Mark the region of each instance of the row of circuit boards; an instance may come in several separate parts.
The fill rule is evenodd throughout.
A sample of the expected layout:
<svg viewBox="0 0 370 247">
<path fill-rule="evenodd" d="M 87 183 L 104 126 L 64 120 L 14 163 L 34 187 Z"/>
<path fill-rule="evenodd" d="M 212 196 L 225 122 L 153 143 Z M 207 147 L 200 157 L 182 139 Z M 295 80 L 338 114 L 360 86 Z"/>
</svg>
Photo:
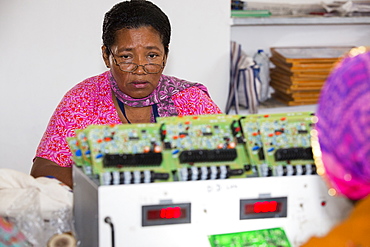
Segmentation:
<svg viewBox="0 0 370 247">
<path fill-rule="evenodd" d="M 173 181 L 186 181 L 235 178 L 300 175 L 316 174 L 313 158 L 310 139 L 311 131 L 314 127 L 315 117 L 311 112 L 297 112 L 293 113 L 262 115 L 207 115 L 157 118 L 157 123 L 138 124 L 102 125 L 92 125 L 84 129 L 74 131 L 76 136 L 66 139 L 73 154 L 72 159 L 87 175 L 96 179 L 102 185 L 131 184 Z"/>
</svg>

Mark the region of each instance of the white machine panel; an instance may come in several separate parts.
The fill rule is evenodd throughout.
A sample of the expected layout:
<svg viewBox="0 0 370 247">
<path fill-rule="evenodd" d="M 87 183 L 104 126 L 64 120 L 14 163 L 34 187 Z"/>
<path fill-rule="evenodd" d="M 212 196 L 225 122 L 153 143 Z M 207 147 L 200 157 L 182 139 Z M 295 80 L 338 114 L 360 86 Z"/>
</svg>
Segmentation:
<svg viewBox="0 0 370 247">
<path fill-rule="evenodd" d="M 280 227 L 284 229 L 292 246 L 298 246 L 314 235 L 324 235 L 336 224 L 347 216 L 352 206 L 350 202 L 343 198 L 328 196 L 326 185 L 318 175 L 301 176 L 253 178 L 183 182 L 175 182 L 129 185 L 98 186 L 76 167 L 74 173 L 75 184 L 74 191 L 74 207 L 77 236 L 80 241 L 80 246 L 123 247 L 141 246 L 182 247 L 194 246 L 201 247 L 211 247 L 208 236 L 218 234 L 239 232 Z M 246 199 L 255 199 L 255 201 L 271 201 L 271 198 L 276 198 L 281 207 L 286 207 L 286 217 L 283 213 L 264 218 L 270 214 L 261 214 L 261 218 L 251 219 L 244 219 L 242 206 Z M 169 219 L 169 224 L 162 225 L 165 221 L 150 225 L 156 218 L 154 209 L 161 207 L 162 204 L 171 209 L 179 205 L 183 206 L 187 217 L 179 220 Z M 148 207 L 143 215 L 143 206 L 153 205 L 153 220 L 142 222 L 147 216 Z"/>
</svg>

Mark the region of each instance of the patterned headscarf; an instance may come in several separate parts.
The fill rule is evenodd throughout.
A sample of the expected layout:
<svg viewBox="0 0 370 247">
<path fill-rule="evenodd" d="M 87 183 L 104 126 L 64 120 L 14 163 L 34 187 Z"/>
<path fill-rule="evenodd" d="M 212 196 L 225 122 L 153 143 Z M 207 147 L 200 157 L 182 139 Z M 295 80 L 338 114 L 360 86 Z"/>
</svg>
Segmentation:
<svg viewBox="0 0 370 247">
<path fill-rule="evenodd" d="M 360 47 L 351 50 L 349 54 L 338 63 L 327 80 L 322 90 L 317 111 L 318 122 L 316 126 L 318 141 L 321 152 L 314 152 L 318 169 L 331 185 L 333 194 L 342 194 L 353 200 L 361 199 L 370 194 L 370 51 L 364 47 Z"/>
<path fill-rule="evenodd" d="M 185 89 L 195 86 L 199 88 L 209 95 L 207 88 L 203 85 L 199 83 L 194 83 L 179 79 L 175 77 L 165 76 L 167 75 L 161 75 L 158 85 L 152 93 L 146 97 L 140 99 L 136 99 L 131 97 L 124 93 L 120 90 L 117 83 L 110 73 L 111 90 L 112 89 L 116 97 L 125 104 L 134 107 L 143 107 L 152 105 L 157 103 L 158 109 L 158 114 L 162 117 L 173 116 L 177 116 L 176 108 L 173 103 L 171 99 L 172 96 Z"/>
</svg>

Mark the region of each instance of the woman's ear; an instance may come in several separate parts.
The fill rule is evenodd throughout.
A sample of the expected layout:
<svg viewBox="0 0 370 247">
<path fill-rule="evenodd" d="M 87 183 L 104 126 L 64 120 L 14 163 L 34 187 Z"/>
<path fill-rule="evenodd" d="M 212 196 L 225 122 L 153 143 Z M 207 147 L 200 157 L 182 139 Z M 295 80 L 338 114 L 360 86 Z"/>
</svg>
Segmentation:
<svg viewBox="0 0 370 247">
<path fill-rule="evenodd" d="M 167 57 L 168 57 L 167 53 L 164 57 L 163 62 L 163 67 L 165 67 L 167 62 Z"/>
<path fill-rule="evenodd" d="M 167 66 L 166 65 L 169 52 L 169 46 L 166 46 L 165 48 L 165 52 L 163 62 L 163 67 Z"/>
<path fill-rule="evenodd" d="M 105 45 L 104 45 L 101 47 L 102 51 L 102 56 L 105 64 L 107 68 L 110 68 L 109 51 Z"/>
</svg>

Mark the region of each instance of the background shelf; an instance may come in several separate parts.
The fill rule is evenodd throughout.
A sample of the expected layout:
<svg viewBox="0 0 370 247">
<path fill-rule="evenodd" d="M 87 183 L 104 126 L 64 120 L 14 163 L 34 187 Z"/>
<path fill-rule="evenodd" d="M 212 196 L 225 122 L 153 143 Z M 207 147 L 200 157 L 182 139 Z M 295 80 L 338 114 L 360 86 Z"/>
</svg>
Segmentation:
<svg viewBox="0 0 370 247">
<path fill-rule="evenodd" d="M 328 25 L 328 24 L 332 25 L 341 24 L 370 24 L 370 16 L 360 17 L 333 17 L 311 16 L 298 16 L 300 17 L 292 16 L 273 16 L 269 17 L 255 17 L 235 18 L 231 18 L 231 26 L 259 25 L 311 25 L 324 24 Z"/>
</svg>

